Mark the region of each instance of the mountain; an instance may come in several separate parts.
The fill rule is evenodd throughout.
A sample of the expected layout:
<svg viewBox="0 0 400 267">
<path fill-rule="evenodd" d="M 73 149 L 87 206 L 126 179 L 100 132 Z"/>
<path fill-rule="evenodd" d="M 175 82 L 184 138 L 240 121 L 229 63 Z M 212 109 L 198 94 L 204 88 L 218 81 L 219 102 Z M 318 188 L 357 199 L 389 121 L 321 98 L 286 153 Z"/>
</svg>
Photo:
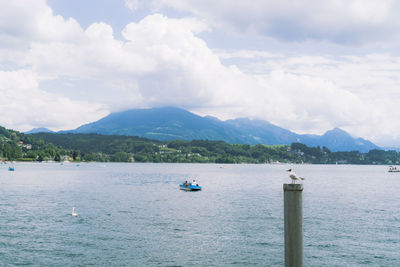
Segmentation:
<svg viewBox="0 0 400 267">
<path fill-rule="evenodd" d="M 72 131 L 67 131 L 74 133 L 95 133 L 109 135 L 118 135 L 137 136 L 159 140 L 191 140 L 195 139 L 210 140 L 224 140 L 230 143 L 242 143 L 240 138 L 238 137 L 239 133 L 234 131 L 223 122 L 213 117 L 202 117 L 194 114 L 182 109 L 167 107 L 165 108 L 141 109 L 135 109 L 121 112 L 113 113 L 103 118 L 98 121 L 81 126 Z"/>
<path fill-rule="evenodd" d="M 266 121 L 260 120 L 251 120 L 247 118 L 238 118 L 240 119 L 228 120 L 227 119 L 226 123 L 241 133 L 241 138 L 245 143 L 252 144 L 256 144 L 260 143 L 265 144 L 288 144 L 299 141 L 299 135 L 287 130 L 272 124 Z"/>
<path fill-rule="evenodd" d="M 380 149 L 370 141 L 360 138 L 354 138 L 346 132 L 339 128 L 335 128 L 329 131 L 328 131 L 318 139 L 318 143 L 323 145 L 327 147 L 333 151 L 348 151 L 357 150 L 363 152 L 367 152 L 371 149 Z M 317 141 L 316 143 L 314 139 L 313 142 L 303 142 L 309 146 L 317 145 Z"/>
<path fill-rule="evenodd" d="M 294 142 L 299 142 L 312 147 L 320 146 L 320 147 L 324 146 L 328 148 L 332 151 L 351 151 L 356 150 L 362 152 L 367 152 L 372 149 L 380 149 L 378 146 L 367 140 L 360 138 L 354 138 L 349 134 L 343 130 L 338 128 L 335 128 L 327 132 L 321 136 L 308 134 L 300 135 L 272 124 L 266 121 L 261 120 L 239 119 L 225 121 L 243 134 L 241 136 L 245 143 L 253 144 L 257 143 L 268 144 L 290 144 Z"/>
<path fill-rule="evenodd" d="M 134 109 L 111 114 L 95 122 L 80 126 L 76 130 L 66 131 L 73 133 L 94 133 L 108 135 L 116 135 L 137 136 L 159 140 L 191 140 L 195 139 L 208 140 L 222 140 L 229 143 L 248 144 L 266 144 L 270 145 L 285 144 L 290 144 L 294 142 L 300 142 L 309 146 L 324 146 L 328 148 L 332 151 L 348 151 L 357 150 L 361 152 L 367 152 L 371 149 L 379 149 L 379 147 L 368 141 L 361 138 L 354 138 L 344 131 L 338 128 L 328 131 L 323 136 L 315 135 L 300 135 L 262 120 L 252 120 L 244 118 L 222 121 L 214 117 L 208 116 L 202 117 L 182 109 L 171 107 L 163 108 L 141 109 Z"/>
<path fill-rule="evenodd" d="M 34 128 L 31 130 L 23 133 L 27 134 L 42 133 L 40 132 L 47 133 L 54 133 L 54 131 L 52 131 L 46 128 Z"/>
</svg>

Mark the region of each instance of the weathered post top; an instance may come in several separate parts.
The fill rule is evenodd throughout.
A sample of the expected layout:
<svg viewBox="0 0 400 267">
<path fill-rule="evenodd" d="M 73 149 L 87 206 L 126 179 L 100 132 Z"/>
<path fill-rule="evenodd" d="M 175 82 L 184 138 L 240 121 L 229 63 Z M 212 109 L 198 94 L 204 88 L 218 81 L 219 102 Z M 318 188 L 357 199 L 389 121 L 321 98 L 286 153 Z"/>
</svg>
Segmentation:
<svg viewBox="0 0 400 267">
<path fill-rule="evenodd" d="M 283 187 L 284 191 L 303 191 L 303 184 L 283 184 Z"/>
</svg>

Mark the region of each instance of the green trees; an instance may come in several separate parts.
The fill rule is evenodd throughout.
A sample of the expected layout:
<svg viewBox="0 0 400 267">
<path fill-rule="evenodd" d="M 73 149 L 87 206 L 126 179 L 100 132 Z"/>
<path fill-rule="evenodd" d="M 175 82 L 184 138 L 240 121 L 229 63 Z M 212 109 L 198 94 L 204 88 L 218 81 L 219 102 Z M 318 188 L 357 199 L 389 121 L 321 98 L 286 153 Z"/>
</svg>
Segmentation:
<svg viewBox="0 0 400 267">
<path fill-rule="evenodd" d="M 56 160 L 61 160 L 61 155 L 65 154 L 65 152 L 62 148 L 54 146 L 53 144 L 44 142 L 43 140 L 30 136 L 25 135 L 19 132 L 5 129 L 4 127 L 0 127 L 0 157 L 6 160 L 25 160 L 29 161 Z"/>
<path fill-rule="evenodd" d="M 112 154 L 111 161 L 116 162 L 130 162 L 130 158 L 132 157 L 131 155 L 125 152 L 121 151 L 119 152 L 118 152 L 113 155 Z"/>
<path fill-rule="evenodd" d="M 229 144 L 223 141 L 201 140 L 186 141 L 178 140 L 164 142 L 129 136 L 108 136 L 93 134 L 60 134 L 44 133 L 27 135 L 0 127 L 0 158 L 6 160 L 47 161 L 47 160 L 62 161 L 67 158 L 78 161 L 117 162 L 183 162 L 187 163 L 196 162 L 201 163 L 205 162 L 218 163 L 264 163 L 281 162 L 327 164 L 345 163 L 352 164 L 400 164 L 400 153 L 394 151 L 372 150 L 367 153 L 362 153 L 357 151 L 341 152 L 333 152 L 325 147 L 309 147 L 300 143 L 294 143 L 289 146 L 285 145 L 271 146 L 267 145 Z"/>
<path fill-rule="evenodd" d="M 6 142 L 8 143 L 3 143 L 1 147 L 2 157 L 3 157 L 9 160 L 14 160 L 18 159 L 22 157 L 22 151 L 20 147 L 16 144 L 11 142 Z"/>
<path fill-rule="evenodd" d="M 89 162 L 93 161 L 94 162 L 109 162 L 110 160 L 110 156 L 104 153 L 100 152 L 95 152 L 91 153 L 86 153 L 82 158 L 82 160 Z"/>
</svg>

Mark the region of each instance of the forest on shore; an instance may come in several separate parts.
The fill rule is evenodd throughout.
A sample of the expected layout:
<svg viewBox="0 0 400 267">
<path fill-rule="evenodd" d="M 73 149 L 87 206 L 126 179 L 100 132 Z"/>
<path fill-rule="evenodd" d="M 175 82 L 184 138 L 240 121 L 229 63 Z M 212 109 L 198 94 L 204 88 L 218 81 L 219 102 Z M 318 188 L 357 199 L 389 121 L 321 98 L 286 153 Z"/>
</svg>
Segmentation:
<svg viewBox="0 0 400 267">
<path fill-rule="evenodd" d="M 309 147 L 300 143 L 293 143 L 289 145 L 267 145 L 229 144 L 223 141 L 200 140 L 184 141 L 180 140 L 168 141 L 157 141 L 139 137 L 111 135 L 59 133 L 49 133 L 25 134 L 0 127 L 0 158 L 4 161 L 54 161 L 59 162 L 63 161 L 108 162 L 153 162 L 190 163 L 278 163 L 343 164 L 379 164 L 394 165 L 400 163 L 400 153 L 395 151 L 387 151 L 375 149 L 365 153 L 357 151 L 333 152 L 325 147 Z"/>
</svg>

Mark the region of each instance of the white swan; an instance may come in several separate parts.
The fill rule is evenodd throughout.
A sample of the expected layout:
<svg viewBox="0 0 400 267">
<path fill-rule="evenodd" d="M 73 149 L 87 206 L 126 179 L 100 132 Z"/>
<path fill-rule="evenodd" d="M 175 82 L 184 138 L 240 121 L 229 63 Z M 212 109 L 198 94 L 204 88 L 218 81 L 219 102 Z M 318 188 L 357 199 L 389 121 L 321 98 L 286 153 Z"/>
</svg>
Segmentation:
<svg viewBox="0 0 400 267">
<path fill-rule="evenodd" d="M 70 214 L 74 217 L 78 216 L 78 215 L 75 211 L 75 207 L 73 207 L 72 210 L 72 214 Z"/>
</svg>

